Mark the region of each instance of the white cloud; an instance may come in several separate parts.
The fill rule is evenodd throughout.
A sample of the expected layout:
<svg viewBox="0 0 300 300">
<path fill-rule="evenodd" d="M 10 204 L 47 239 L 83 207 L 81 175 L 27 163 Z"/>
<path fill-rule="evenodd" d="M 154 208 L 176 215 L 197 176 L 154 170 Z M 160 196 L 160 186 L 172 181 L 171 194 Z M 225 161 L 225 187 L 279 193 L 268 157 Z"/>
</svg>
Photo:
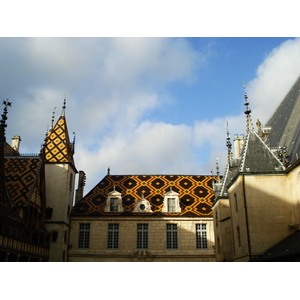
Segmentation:
<svg viewBox="0 0 300 300">
<path fill-rule="evenodd" d="M 208 174 L 215 169 L 216 157 L 220 157 L 220 172 L 225 166 L 227 153 L 226 144 L 226 122 L 228 120 L 230 135 L 245 133 L 246 122 L 244 113 L 228 115 L 218 119 L 198 120 L 192 125 L 177 124 L 168 124 L 160 119 L 150 119 L 149 112 L 157 112 L 172 100 L 167 91 L 167 84 L 179 82 L 191 82 L 197 78 L 197 73 L 205 62 L 206 56 L 202 53 L 193 49 L 185 39 L 143 38 L 93 39 L 88 38 L 78 39 L 46 39 L 0 39 L 0 56 L 7 58 L 0 61 L 0 90 L 14 103 L 9 113 L 7 137 L 20 133 L 22 139 L 21 152 L 38 152 L 44 138 L 47 127 L 51 123 L 52 109 L 56 106 L 56 120 L 60 113 L 64 95 L 67 90 L 67 119 L 69 132 L 76 131 L 76 146 L 75 159 L 78 170 L 84 170 L 87 175 L 86 193 L 100 180 L 110 165 L 112 174 L 137 173 L 171 173 Z M 272 51 L 257 69 L 257 75 L 248 85 L 247 90 L 254 123 L 258 117 L 264 123 L 299 75 L 300 65 L 300 39 L 295 39 L 284 43 Z"/>
</svg>

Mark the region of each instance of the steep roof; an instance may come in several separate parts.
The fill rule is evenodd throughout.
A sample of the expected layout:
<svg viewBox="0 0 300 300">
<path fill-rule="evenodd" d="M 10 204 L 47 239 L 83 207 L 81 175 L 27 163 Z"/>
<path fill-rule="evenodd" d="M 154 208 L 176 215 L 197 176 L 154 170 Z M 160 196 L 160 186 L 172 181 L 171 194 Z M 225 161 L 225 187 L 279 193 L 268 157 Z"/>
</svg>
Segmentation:
<svg viewBox="0 0 300 300">
<path fill-rule="evenodd" d="M 255 131 L 250 131 L 246 137 L 241 156 L 241 161 L 239 169 L 239 172 L 253 172 L 258 173 L 273 172 L 279 170 L 285 170 L 283 165 L 271 150 L 259 136 Z"/>
<path fill-rule="evenodd" d="M 267 127 L 271 127 L 271 130 L 268 136 L 267 143 L 269 143 L 270 147 L 274 148 L 286 146 L 289 155 L 289 159 L 290 163 L 295 162 L 300 156 L 300 138 L 299 140 L 300 132 L 300 76 L 294 84 L 290 90 L 265 125 Z"/>
<path fill-rule="evenodd" d="M 21 156 L 17 157 L 5 157 L 5 181 L 6 189 L 9 195 L 11 201 L 14 206 L 26 206 L 30 200 L 33 193 L 36 187 L 39 182 L 39 178 L 43 162 L 40 157 L 26 157 Z"/>
<path fill-rule="evenodd" d="M 52 163 L 71 163 L 74 165 L 73 155 L 74 153 L 74 145 L 70 143 L 69 135 L 68 132 L 66 119 L 63 113 L 58 120 L 54 127 L 49 133 L 45 141 L 45 161 Z"/>
<path fill-rule="evenodd" d="M 84 197 L 75 205 L 71 213 L 74 216 L 109 216 L 113 215 L 126 216 L 138 215 L 157 216 L 164 216 L 168 215 L 176 216 L 203 217 L 212 216 L 213 193 L 212 186 L 213 176 L 179 175 L 107 175 Z M 182 209 L 182 213 L 161 213 L 165 193 L 169 191 L 171 186 L 174 192 L 179 193 L 180 205 Z M 124 210 L 124 212 L 110 213 L 103 212 L 106 204 L 106 200 L 108 193 L 112 191 L 115 185 L 115 190 L 121 192 Z M 144 196 L 150 203 L 154 213 L 133 213 L 134 203 L 141 199 L 142 192 Z"/>
<path fill-rule="evenodd" d="M 300 256 L 300 231 L 298 230 L 293 233 L 285 238 L 275 245 L 273 246 L 269 249 L 263 254 L 253 259 L 253 261 L 261 262 L 266 261 L 284 261 L 293 260 L 293 257 L 297 257 L 298 260 Z"/>
</svg>

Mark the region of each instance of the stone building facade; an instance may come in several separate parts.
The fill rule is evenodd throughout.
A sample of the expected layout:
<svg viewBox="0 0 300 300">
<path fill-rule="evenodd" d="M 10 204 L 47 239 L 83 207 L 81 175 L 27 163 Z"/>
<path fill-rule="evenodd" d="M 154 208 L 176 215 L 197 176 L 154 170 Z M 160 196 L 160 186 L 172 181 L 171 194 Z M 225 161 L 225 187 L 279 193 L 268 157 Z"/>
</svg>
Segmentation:
<svg viewBox="0 0 300 300">
<path fill-rule="evenodd" d="M 244 139 L 235 139 L 234 143 L 242 144 L 242 148 L 235 145 L 234 149 L 239 149 L 233 157 L 229 135 L 227 131 L 228 161 L 223 180 L 218 179 L 214 185 L 215 201 L 213 206 L 214 228 L 216 243 L 216 261 L 300 261 L 299 216 L 300 194 L 299 190 L 300 170 L 300 147 L 299 138 L 300 122 L 299 118 L 300 108 L 300 76 L 264 127 L 257 121 L 258 129 L 255 133 L 252 123 L 248 100 L 245 92 L 246 135 Z"/>
<path fill-rule="evenodd" d="M 213 176 L 175 175 L 108 175 L 103 180 L 74 206 L 71 215 L 70 242 L 68 256 L 70 261 L 154 261 L 158 262 L 169 261 L 215 261 L 213 225 L 211 206 L 213 197 L 212 188 Z"/>
</svg>

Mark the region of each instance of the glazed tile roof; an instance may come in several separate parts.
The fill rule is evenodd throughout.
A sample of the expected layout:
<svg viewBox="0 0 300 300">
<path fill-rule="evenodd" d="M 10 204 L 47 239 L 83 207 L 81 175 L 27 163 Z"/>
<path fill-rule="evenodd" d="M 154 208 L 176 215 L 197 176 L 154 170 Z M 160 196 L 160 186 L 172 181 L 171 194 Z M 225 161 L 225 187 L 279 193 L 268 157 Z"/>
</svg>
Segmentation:
<svg viewBox="0 0 300 300">
<path fill-rule="evenodd" d="M 14 206 L 26 206 L 30 200 L 32 194 L 36 186 L 40 172 L 42 164 L 42 160 L 38 157 L 5 157 L 5 183 L 6 189 L 9 195 L 10 199 Z"/>
<path fill-rule="evenodd" d="M 172 216 L 203 217 L 212 216 L 212 212 L 211 208 L 213 203 L 214 195 L 212 189 L 212 182 L 215 177 L 211 176 L 181 175 L 107 175 L 84 197 L 74 206 L 71 216 L 109 216 L 113 215 L 126 216 L 132 215 L 163 216 Z M 164 194 L 171 189 L 179 194 L 180 205 L 182 209 L 182 213 L 162 213 L 161 211 L 163 206 Z M 106 204 L 107 194 L 113 190 L 115 184 L 115 190 L 121 192 L 124 212 L 104 212 L 104 208 Z M 144 196 L 150 203 L 153 213 L 133 213 L 134 203 L 141 199 L 142 192 Z"/>
<path fill-rule="evenodd" d="M 46 139 L 45 144 L 45 158 L 46 162 L 61 163 L 70 162 L 74 164 L 73 157 L 73 146 L 70 142 L 68 132 L 66 120 L 64 116 L 61 116 L 54 127 L 49 133 L 48 137 Z"/>
</svg>

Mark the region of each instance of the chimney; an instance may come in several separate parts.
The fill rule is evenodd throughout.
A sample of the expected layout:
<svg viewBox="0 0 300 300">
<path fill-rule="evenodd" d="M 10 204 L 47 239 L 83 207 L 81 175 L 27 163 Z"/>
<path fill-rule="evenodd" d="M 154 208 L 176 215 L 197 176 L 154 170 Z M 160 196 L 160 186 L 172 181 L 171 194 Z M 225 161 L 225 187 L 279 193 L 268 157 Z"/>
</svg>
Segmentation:
<svg viewBox="0 0 300 300">
<path fill-rule="evenodd" d="M 77 191 L 76 189 L 75 201 L 75 205 L 83 198 L 84 188 L 86 179 L 86 175 L 85 175 L 84 171 L 79 171 L 78 186 Z"/>
<path fill-rule="evenodd" d="M 239 158 L 241 154 L 242 149 L 244 144 L 244 136 L 243 134 L 237 135 L 239 134 L 235 134 L 234 137 L 234 148 L 235 158 Z"/>
<path fill-rule="evenodd" d="M 21 141 L 21 137 L 16 135 L 12 137 L 12 145 L 11 143 L 12 148 L 19 152 L 20 143 Z"/>
</svg>

